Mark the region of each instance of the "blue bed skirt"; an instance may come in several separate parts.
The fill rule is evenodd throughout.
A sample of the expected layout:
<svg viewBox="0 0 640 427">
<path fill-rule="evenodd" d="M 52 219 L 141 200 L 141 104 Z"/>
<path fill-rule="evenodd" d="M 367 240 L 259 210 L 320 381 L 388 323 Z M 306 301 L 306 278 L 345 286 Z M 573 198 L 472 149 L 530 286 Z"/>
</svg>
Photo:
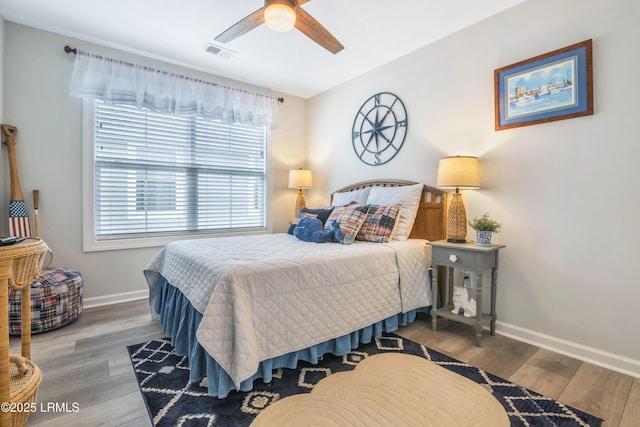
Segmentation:
<svg viewBox="0 0 640 427">
<path fill-rule="evenodd" d="M 177 355 L 188 356 L 191 382 L 195 382 L 207 377 L 208 395 L 224 398 L 236 388 L 230 377 L 210 355 L 201 347 L 196 338 L 196 332 L 203 315 L 197 311 L 183 294 L 161 277 L 154 310 L 159 316 L 160 324 L 166 334 L 171 340 Z M 293 352 L 261 362 L 257 372 L 240 384 L 240 391 L 251 391 L 255 379 L 261 379 L 266 383 L 271 382 L 273 370 L 280 368 L 295 368 L 300 360 L 316 364 L 323 354 L 330 353 L 337 355 L 343 355 L 358 347 L 360 343 L 369 343 L 373 338 L 381 336 L 383 332 L 391 332 L 414 321 L 418 312 L 429 312 L 429 308 L 422 308 L 405 313 L 401 313 L 354 332 L 305 349 Z"/>
</svg>

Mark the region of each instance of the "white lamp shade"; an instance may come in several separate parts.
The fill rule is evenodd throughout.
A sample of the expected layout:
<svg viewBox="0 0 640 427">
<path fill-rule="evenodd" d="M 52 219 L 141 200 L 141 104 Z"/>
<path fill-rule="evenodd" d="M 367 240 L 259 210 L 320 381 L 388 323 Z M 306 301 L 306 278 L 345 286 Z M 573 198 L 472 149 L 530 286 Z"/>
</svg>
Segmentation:
<svg viewBox="0 0 640 427">
<path fill-rule="evenodd" d="M 478 158 L 469 156 L 455 156 L 442 158 L 439 162 L 437 180 L 437 186 L 443 188 L 457 188 L 476 189 L 480 188 L 479 165 Z"/>
<path fill-rule="evenodd" d="M 296 14 L 294 9 L 289 4 L 275 3 L 267 6 L 264 11 L 265 24 L 272 30 L 278 32 L 285 32 L 290 30 L 294 27 L 296 19 Z"/>
<path fill-rule="evenodd" d="M 312 175 L 310 170 L 306 169 L 298 169 L 296 170 L 290 170 L 289 175 L 289 182 L 288 187 L 291 188 L 304 189 L 312 187 Z"/>
</svg>

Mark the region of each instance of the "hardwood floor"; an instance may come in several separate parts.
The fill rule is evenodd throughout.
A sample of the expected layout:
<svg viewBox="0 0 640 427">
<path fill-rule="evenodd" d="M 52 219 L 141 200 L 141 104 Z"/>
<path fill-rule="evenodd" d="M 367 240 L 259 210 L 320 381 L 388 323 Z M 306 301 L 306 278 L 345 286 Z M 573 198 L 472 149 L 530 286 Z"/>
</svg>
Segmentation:
<svg viewBox="0 0 640 427">
<path fill-rule="evenodd" d="M 126 346 L 164 336 L 157 322 L 151 320 L 148 303 L 144 300 L 84 310 L 76 322 L 61 329 L 32 336 L 32 358 L 44 373 L 38 394 L 39 408 L 50 409 L 32 414 L 27 426 L 74 426 L 78 427 L 111 426 L 151 426 L 150 421 L 130 364 Z M 640 380 L 498 335 L 483 337 L 483 347 L 474 347 L 473 330 L 468 326 L 440 320 L 439 331 L 433 334 L 428 322 L 418 321 L 398 331 L 400 335 L 560 401 L 605 419 L 604 427 L 634 427 L 640 424 Z M 19 353 L 19 338 L 11 338 L 11 353 Z"/>
<path fill-rule="evenodd" d="M 157 321 L 152 321 L 147 300 L 89 309 L 85 309 L 76 322 L 60 329 L 32 336 L 32 359 L 42 370 L 43 376 L 38 395 L 39 405 L 66 404 L 70 407 L 70 412 L 36 412 L 31 415 L 26 426 L 74 426 L 78 427 L 101 426 L 152 426 L 133 373 L 126 346 L 164 336 Z M 19 353 L 19 339 L 15 336 L 11 341 L 11 353 Z M 78 404 L 78 412 L 73 412 L 73 404 Z"/>
<path fill-rule="evenodd" d="M 487 331 L 483 336 L 482 347 L 475 347 L 472 326 L 439 320 L 438 332 L 434 333 L 430 330 L 428 323 L 418 322 L 403 328 L 398 333 L 407 338 L 506 379 L 544 395 L 604 419 L 603 427 L 634 427 L 640 425 L 640 379 L 625 375 L 499 335 L 489 336 Z"/>
</svg>

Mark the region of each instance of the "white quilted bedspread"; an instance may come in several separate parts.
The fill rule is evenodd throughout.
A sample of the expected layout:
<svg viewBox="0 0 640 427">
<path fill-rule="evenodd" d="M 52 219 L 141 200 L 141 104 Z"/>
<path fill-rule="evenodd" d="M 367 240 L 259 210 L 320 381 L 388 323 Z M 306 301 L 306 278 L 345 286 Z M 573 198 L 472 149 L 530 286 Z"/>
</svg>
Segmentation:
<svg viewBox="0 0 640 427">
<path fill-rule="evenodd" d="M 160 274 L 184 294 L 203 317 L 197 333 L 198 341 L 232 378 L 237 386 L 256 372 L 261 361 L 317 344 L 349 333 L 401 312 L 432 304 L 427 270 L 431 260 L 424 240 L 413 239 L 385 244 L 357 242 L 351 245 L 329 243 L 323 244 L 304 242 L 288 234 L 268 234 L 264 235 L 181 241 L 172 243 L 163 248 L 146 267 L 144 272 L 150 287 L 150 301 L 154 303 Z"/>
</svg>

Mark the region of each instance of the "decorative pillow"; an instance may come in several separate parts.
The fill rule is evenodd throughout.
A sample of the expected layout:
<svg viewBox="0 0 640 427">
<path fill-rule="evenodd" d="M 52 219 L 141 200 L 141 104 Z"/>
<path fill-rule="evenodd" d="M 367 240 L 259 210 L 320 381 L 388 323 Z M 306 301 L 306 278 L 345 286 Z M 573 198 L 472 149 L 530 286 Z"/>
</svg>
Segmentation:
<svg viewBox="0 0 640 427">
<path fill-rule="evenodd" d="M 344 238 L 339 242 L 346 245 L 352 244 L 355 239 L 366 218 L 366 215 L 370 205 L 351 204 L 345 206 L 335 207 L 324 225 L 325 230 L 329 229 L 333 226 L 333 222 L 337 223 L 341 232 L 344 234 Z"/>
<path fill-rule="evenodd" d="M 288 234 L 293 234 L 293 231 L 296 227 L 303 216 L 309 216 L 317 218 L 324 224 L 334 208 L 332 207 L 329 208 L 324 208 L 312 209 L 304 208 L 300 210 L 296 217 L 292 222 L 288 230 Z"/>
<path fill-rule="evenodd" d="M 370 205 L 367 215 L 364 222 L 357 235 L 357 240 L 380 243 L 384 243 L 388 242 L 397 222 L 397 218 L 402 204 L 396 204 L 394 205 Z"/>
<path fill-rule="evenodd" d="M 339 193 L 334 193 L 331 204 L 333 206 L 341 206 L 349 204 L 353 202 L 357 204 L 363 205 L 367 204 L 367 198 L 372 188 L 368 187 L 363 189 L 345 192 Z"/>
<path fill-rule="evenodd" d="M 323 229 L 323 224 L 319 219 L 309 216 L 304 216 L 295 228 L 293 232 L 294 236 L 301 240 L 309 242 L 322 243 L 333 241 L 342 241 L 344 237 L 337 222 L 333 222 L 331 228 L 325 232 Z"/>
<path fill-rule="evenodd" d="M 414 185 L 391 187 L 373 187 L 367 199 L 367 204 L 384 205 L 391 205 L 399 203 L 403 206 L 398 219 L 399 223 L 394 234 L 390 238 L 397 240 L 406 240 L 411 232 L 417 213 L 424 185 L 422 184 L 416 184 Z"/>
</svg>

